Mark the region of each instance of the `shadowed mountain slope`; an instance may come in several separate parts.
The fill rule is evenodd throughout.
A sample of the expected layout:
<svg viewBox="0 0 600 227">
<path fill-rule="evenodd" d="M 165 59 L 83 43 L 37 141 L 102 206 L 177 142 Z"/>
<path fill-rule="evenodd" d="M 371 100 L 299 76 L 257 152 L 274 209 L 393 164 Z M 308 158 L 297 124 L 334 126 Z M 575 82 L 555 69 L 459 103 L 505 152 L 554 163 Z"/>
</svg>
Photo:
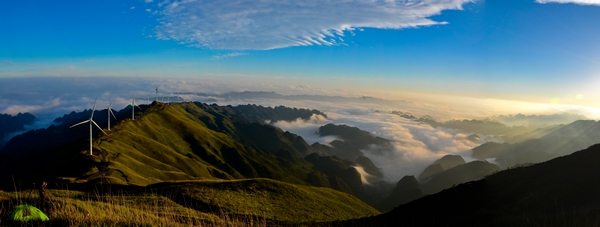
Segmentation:
<svg viewBox="0 0 600 227">
<path fill-rule="evenodd" d="M 447 155 L 435 161 L 431 164 L 418 176 L 418 180 L 423 182 L 428 180 L 434 175 L 442 172 L 449 169 L 466 163 L 463 158 L 459 155 Z"/>
<path fill-rule="evenodd" d="M 340 138 L 329 143 L 330 147 L 328 146 L 316 143 L 311 145 L 318 152 L 329 155 L 335 155 L 342 158 L 347 158 L 351 160 L 355 160 L 360 156 L 365 156 L 361 150 L 367 150 L 365 149 L 380 151 L 378 152 L 392 151 L 393 147 L 390 140 L 375 136 L 368 132 L 355 127 L 344 125 L 327 124 L 319 128 L 318 133 L 321 137 L 328 136 L 336 136 Z"/>
<path fill-rule="evenodd" d="M 487 177 L 482 180 L 467 183 L 448 189 L 436 194 L 430 195 L 398 207 L 390 212 L 374 217 L 338 223 L 330 223 L 326 225 L 381 226 L 396 226 L 400 223 L 405 226 L 512 226 L 525 224 L 535 226 L 541 225 L 548 226 L 590 226 L 597 225 L 600 221 L 600 192 L 600 178 L 596 173 L 600 172 L 600 166 L 597 162 L 600 158 L 600 145 L 595 145 L 584 150 L 539 164 L 502 171 Z"/>
<path fill-rule="evenodd" d="M 483 179 L 484 177 L 489 175 L 500 170 L 499 166 L 483 161 L 475 161 L 460 165 L 459 165 L 432 176 L 430 180 L 422 184 L 422 190 L 429 194 L 432 194 L 459 184 L 471 181 Z"/>
<path fill-rule="evenodd" d="M 398 206 L 409 202 L 415 200 L 424 196 L 425 194 L 421 188 L 417 180 L 414 176 L 405 176 L 400 180 L 399 180 L 391 195 L 381 201 L 376 207 L 381 211 L 389 211 Z"/>
</svg>

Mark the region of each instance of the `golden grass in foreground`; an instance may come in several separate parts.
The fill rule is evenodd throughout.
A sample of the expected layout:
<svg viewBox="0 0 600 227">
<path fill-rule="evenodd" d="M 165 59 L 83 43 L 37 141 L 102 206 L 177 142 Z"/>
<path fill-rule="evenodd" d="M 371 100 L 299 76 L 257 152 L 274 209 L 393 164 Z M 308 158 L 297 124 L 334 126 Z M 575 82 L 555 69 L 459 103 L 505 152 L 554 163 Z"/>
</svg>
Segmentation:
<svg viewBox="0 0 600 227">
<path fill-rule="evenodd" d="M 343 220 L 376 215 L 381 213 L 352 195 L 327 188 L 297 185 L 268 179 L 245 179 L 241 180 L 219 181 L 196 181 L 176 183 L 169 187 L 175 188 L 178 195 L 185 195 L 189 201 L 202 204 L 206 207 L 215 208 L 231 213 L 244 215 L 257 216 L 294 223 L 305 222 Z"/>
<path fill-rule="evenodd" d="M 46 213 L 51 220 L 47 225 L 88 226 L 267 226 L 267 220 L 263 218 L 254 216 L 247 216 L 241 217 L 218 211 L 214 214 L 200 212 L 181 205 L 168 198 L 158 195 L 129 195 L 121 193 L 111 194 L 92 193 L 64 190 L 47 190 L 47 194 L 53 205 L 53 209 Z M 7 219 L 18 204 L 30 204 L 42 209 L 37 191 L 30 190 L 19 192 L 0 192 L 0 226 L 14 224 Z"/>
<path fill-rule="evenodd" d="M 6 225 L 11 212 L 20 204 L 30 204 L 43 210 L 50 219 L 53 225 L 84 226 L 255 226 L 278 225 L 303 225 L 320 222 L 351 219 L 376 215 L 381 213 L 353 196 L 327 188 L 296 185 L 265 179 L 247 179 L 243 180 L 218 180 L 163 183 L 142 188 L 123 190 L 100 189 L 81 191 L 54 189 L 47 189 L 45 195 L 51 206 L 43 207 L 37 190 L 26 190 L 18 192 L 0 192 L 0 226 Z"/>
</svg>

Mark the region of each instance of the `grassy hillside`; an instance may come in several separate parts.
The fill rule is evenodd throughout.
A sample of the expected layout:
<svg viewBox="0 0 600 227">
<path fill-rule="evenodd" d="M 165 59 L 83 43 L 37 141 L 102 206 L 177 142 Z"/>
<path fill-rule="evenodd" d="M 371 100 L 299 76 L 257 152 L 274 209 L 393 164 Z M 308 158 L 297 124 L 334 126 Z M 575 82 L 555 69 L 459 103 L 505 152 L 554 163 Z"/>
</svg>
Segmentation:
<svg viewBox="0 0 600 227">
<path fill-rule="evenodd" d="M 244 180 L 177 183 L 162 190 L 175 188 L 175 193 L 189 197 L 192 203 L 202 204 L 206 208 L 215 209 L 217 208 L 225 212 L 243 215 L 256 215 L 271 219 L 298 222 L 325 221 L 335 219 L 348 219 L 360 216 L 370 216 L 380 213 L 373 208 L 365 204 L 353 196 L 332 189 L 290 184 L 267 179 L 248 179 Z"/>
<path fill-rule="evenodd" d="M 130 187 L 110 186 L 98 187 L 92 190 L 77 190 L 49 189 L 45 192 L 50 205 L 44 207 L 40 202 L 38 193 L 35 189 L 15 192 L 0 192 L 0 227 L 9 224 L 8 217 L 16 205 L 25 203 L 34 205 L 44 210 L 51 220 L 47 225 L 56 225 L 83 226 L 87 225 L 130 226 L 160 225 L 165 226 L 256 226 L 283 225 L 338 220 L 376 215 L 378 212 L 354 197 L 331 189 L 296 185 L 265 179 L 254 179 L 250 180 L 233 180 L 192 181 L 179 183 L 163 183 L 146 187 Z"/>
<path fill-rule="evenodd" d="M 270 125 L 253 122 L 250 117 L 243 114 L 237 115 L 233 108 L 199 103 L 181 103 L 168 105 L 156 102 L 149 106 L 142 106 L 142 111 L 136 113 L 135 120 L 125 119 L 112 126 L 107 136 L 95 131 L 93 141 L 93 155 L 89 155 L 86 127 L 71 129 L 59 126 L 29 133 L 10 145 L 11 149 L 44 135 L 44 143 L 8 151 L 0 160 L 0 172 L 0 186 L 11 189 L 13 173 L 16 181 L 31 186 L 31 182 L 49 181 L 53 183 L 66 183 L 71 187 L 111 185 L 122 187 L 143 187 L 147 189 L 160 189 L 158 196 L 169 198 L 184 207 L 211 214 L 224 213 L 238 217 L 247 217 L 289 222 L 322 221 L 355 218 L 374 214 L 378 212 L 351 194 L 371 203 L 376 200 L 367 195 L 353 162 L 332 157 L 325 157 L 312 163 L 303 156 L 314 151 L 301 137 L 281 130 Z M 62 120 L 75 122 L 81 114 L 73 113 Z M 340 162 L 339 166 L 324 166 L 325 161 Z M 186 220 L 194 220 L 193 225 L 197 224 L 194 218 L 182 217 Z M 123 198 L 128 201 L 136 201 L 137 198 Z M 95 203 L 87 206 L 107 206 Z M 322 188 L 307 187 L 308 184 Z M 177 221 L 180 225 L 190 223 Z M 125 114 L 122 110 L 119 117 Z M 53 144 L 46 147 L 42 144 Z"/>
<path fill-rule="evenodd" d="M 168 106 L 163 104 L 154 105 L 140 117 L 134 121 L 128 120 L 114 127 L 112 133 L 97 140 L 96 153 L 98 161 L 107 163 L 103 173 L 97 176 L 108 183 L 146 185 L 163 181 L 205 179 L 231 179 L 265 177 L 305 185 L 304 181 L 280 166 L 276 156 L 269 153 L 253 149 L 238 142 L 227 134 L 209 129 L 204 122 L 209 118 L 215 118 L 192 102 Z M 221 121 L 219 124 L 235 130 L 235 125 Z"/>
</svg>

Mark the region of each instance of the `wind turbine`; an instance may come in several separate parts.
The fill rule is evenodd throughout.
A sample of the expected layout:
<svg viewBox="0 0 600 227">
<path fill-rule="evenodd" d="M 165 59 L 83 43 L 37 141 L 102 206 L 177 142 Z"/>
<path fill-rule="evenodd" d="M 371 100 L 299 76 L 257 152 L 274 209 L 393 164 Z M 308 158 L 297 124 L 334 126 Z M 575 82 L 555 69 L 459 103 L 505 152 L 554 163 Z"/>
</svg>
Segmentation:
<svg viewBox="0 0 600 227">
<path fill-rule="evenodd" d="M 108 107 L 108 128 L 109 132 L 111 130 L 110 127 L 110 117 L 112 113 L 112 117 L 113 116 L 115 120 L 117 120 L 116 117 L 112 111 L 111 108 L 113 102 L 111 100 L 111 102 Z"/>
<path fill-rule="evenodd" d="M 141 110 L 141 108 L 136 104 L 135 103 L 135 94 L 134 96 L 131 104 L 132 106 L 132 120 L 135 120 L 134 115 L 134 111 L 135 107 L 139 107 L 137 108 Z"/>
<path fill-rule="evenodd" d="M 94 110 L 95 112 L 95 106 L 97 98 L 96 98 L 94 103 L 91 115 L 89 119 L 71 126 L 69 127 L 72 128 L 79 125 L 84 124 L 89 122 L 90 132 L 90 155 L 92 155 L 92 124 L 99 128 L 106 136 L 108 134 L 102 130 L 93 120 Z"/>
<path fill-rule="evenodd" d="M 150 95 L 149 97 L 149 91 L 148 94 L 147 104 L 150 105 L 149 99 Z"/>
<path fill-rule="evenodd" d="M 180 97 L 183 101 L 183 103 L 185 103 L 185 99 L 182 95 L 181 97 L 179 91 L 178 94 L 178 102 Z"/>
<path fill-rule="evenodd" d="M 158 102 L 158 92 L 159 86 L 156 86 L 155 91 L 156 89 L 156 102 Z"/>
</svg>

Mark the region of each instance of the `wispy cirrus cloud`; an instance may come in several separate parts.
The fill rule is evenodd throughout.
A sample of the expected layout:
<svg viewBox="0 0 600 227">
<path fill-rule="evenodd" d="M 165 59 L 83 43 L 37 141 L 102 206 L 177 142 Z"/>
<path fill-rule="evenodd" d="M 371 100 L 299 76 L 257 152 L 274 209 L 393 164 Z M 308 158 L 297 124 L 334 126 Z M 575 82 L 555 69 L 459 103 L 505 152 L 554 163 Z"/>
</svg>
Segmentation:
<svg viewBox="0 0 600 227">
<path fill-rule="evenodd" d="M 212 59 L 215 60 L 219 60 L 221 59 L 233 57 L 247 55 L 247 53 L 241 52 L 231 52 L 233 53 L 229 53 L 221 55 L 216 55 L 212 56 Z"/>
<path fill-rule="evenodd" d="M 563 4 L 570 3 L 584 5 L 600 5 L 600 0 L 536 0 L 537 3 L 545 4 L 550 3 L 559 3 Z"/>
<path fill-rule="evenodd" d="M 225 1 L 191 0 L 179 0 L 159 4 L 159 25 L 155 27 L 155 31 L 157 39 L 174 40 L 184 44 L 215 49 L 235 49 L 239 50 L 256 49 L 260 50 L 282 48 L 294 46 L 327 45 L 336 45 L 343 41 L 342 37 L 346 33 L 363 28 L 394 29 L 436 25 L 446 23 L 432 20 L 427 17 L 439 14 L 444 10 L 457 10 L 473 0 L 348 0 L 344 1 L 332 0 L 308 0 L 304 1 L 276 0 L 253 1 L 249 0 Z"/>
</svg>

